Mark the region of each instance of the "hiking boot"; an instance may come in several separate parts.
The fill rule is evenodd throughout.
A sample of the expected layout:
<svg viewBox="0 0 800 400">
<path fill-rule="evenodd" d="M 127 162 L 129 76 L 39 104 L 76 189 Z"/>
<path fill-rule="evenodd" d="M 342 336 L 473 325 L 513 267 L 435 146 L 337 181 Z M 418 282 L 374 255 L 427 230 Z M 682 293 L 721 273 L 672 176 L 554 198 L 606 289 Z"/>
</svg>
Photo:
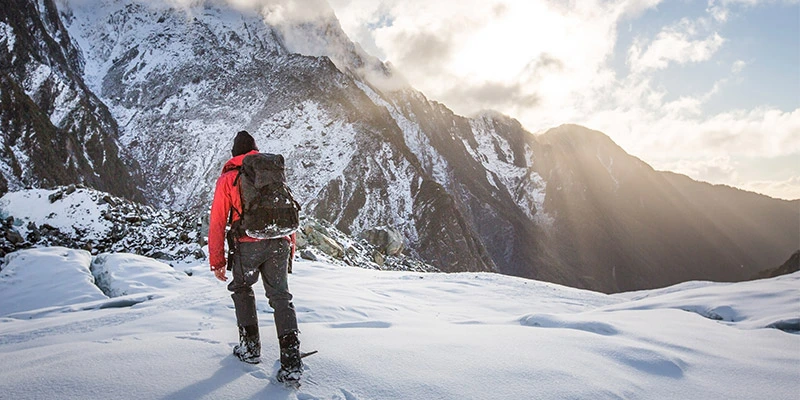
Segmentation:
<svg viewBox="0 0 800 400">
<path fill-rule="evenodd" d="M 278 382 L 293 383 L 298 382 L 302 376 L 303 368 L 299 346 L 300 343 L 297 334 L 296 330 L 279 338 L 281 367 L 277 375 Z"/>
<path fill-rule="evenodd" d="M 240 341 L 238 345 L 234 346 L 233 350 L 233 354 L 242 361 L 251 364 L 258 364 L 260 361 L 260 352 L 261 348 L 259 330 L 258 325 L 251 325 L 247 326 L 239 326 L 239 333 Z"/>
</svg>

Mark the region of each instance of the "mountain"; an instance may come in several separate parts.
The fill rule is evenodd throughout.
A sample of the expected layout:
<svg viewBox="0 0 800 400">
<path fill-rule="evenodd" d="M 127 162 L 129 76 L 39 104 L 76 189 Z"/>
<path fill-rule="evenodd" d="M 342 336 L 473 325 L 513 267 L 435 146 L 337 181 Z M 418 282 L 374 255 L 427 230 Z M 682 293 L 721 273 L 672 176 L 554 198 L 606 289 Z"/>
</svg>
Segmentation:
<svg viewBox="0 0 800 400">
<path fill-rule="evenodd" d="M 0 193 L 29 186 L 46 186 L 81 183 L 137 200 L 143 200 L 136 177 L 136 162 L 131 158 L 126 165 L 117 141 L 119 134 L 117 123 L 101 100 L 86 86 L 83 76 L 83 60 L 81 52 L 63 25 L 57 8 L 52 0 L 39 1 L 8 0 L 0 10 L 0 129 Z"/>
<path fill-rule="evenodd" d="M 333 222 L 340 230 L 354 234 L 385 224 L 401 231 L 408 241 L 410 250 L 447 271 L 492 270 L 496 267 L 450 193 L 426 173 L 405 142 L 402 131 L 385 107 L 375 102 L 369 95 L 378 96 L 357 73 L 366 63 L 355 47 L 336 53 L 348 56 L 343 73 L 330 58 L 305 56 L 288 51 L 284 32 L 265 23 L 259 12 L 233 9 L 219 2 L 209 2 L 186 11 L 123 0 L 71 5 L 63 9 L 65 24 L 84 53 L 88 86 L 102 97 L 118 120 L 125 121 L 120 140 L 140 165 L 147 184 L 143 190 L 152 203 L 167 208 L 206 210 L 213 192 L 213 184 L 229 154 L 233 132 L 242 128 L 252 132 L 262 150 L 280 153 L 286 156 L 289 182 L 307 214 Z M 304 24 L 296 28 L 296 35 L 317 35 L 316 27 L 334 37 L 346 38 L 335 20 L 325 20 L 315 25 Z"/>
<path fill-rule="evenodd" d="M 539 170 L 548 182 L 545 210 L 555 215 L 555 240 L 551 245 L 570 266 L 583 265 L 584 269 L 574 270 L 575 275 L 590 270 L 585 279 L 586 287 L 600 287 L 613 291 L 653 286 L 655 282 L 678 282 L 688 275 L 698 279 L 719 281 L 746 280 L 766 266 L 779 264 L 800 242 L 797 220 L 800 215 L 800 201 L 784 201 L 727 187 L 693 181 L 685 176 L 654 170 L 644 162 L 627 154 L 602 133 L 577 126 L 563 126 L 544 133 L 539 140 L 545 148 Z"/>
<path fill-rule="evenodd" d="M 493 271 L 609 292 L 658 287 L 692 279 L 741 280 L 782 261 L 774 258 L 795 251 L 800 238 L 796 224 L 799 204 L 703 183 L 653 169 L 615 145 L 605 134 L 569 124 L 535 137 L 512 118 L 488 110 L 472 118 L 462 117 L 410 87 L 395 70 L 364 52 L 346 36 L 328 5 L 317 1 L 312 15 L 264 14 L 258 9 L 232 5 L 222 0 L 209 0 L 182 6 L 135 0 L 64 1 L 59 4 L 18 0 L 8 15 L 42 8 L 58 22 L 61 41 L 72 44 L 68 52 L 59 50 L 72 80 L 98 107 L 79 108 L 103 115 L 109 146 L 117 143 L 123 172 L 115 182 L 136 185 L 149 205 L 206 214 L 216 178 L 229 153 L 235 131 L 250 130 L 262 150 L 286 156 L 289 182 L 308 216 L 331 222 L 335 228 L 353 237 L 377 227 L 389 227 L 403 234 L 408 255 L 419 257 L 443 271 Z M 45 175 L 32 173 L 27 181 L 14 174 L 6 175 L 11 187 L 52 185 Z M 4 22 L 0 43 L 19 42 L 18 27 Z M 73 179 L 97 186 L 90 170 Z M 19 45 L 6 46 L 12 59 L 22 60 Z M 67 144 L 54 147 L 55 154 L 69 153 Z M 3 99 L 3 108 L 17 111 L 18 106 Z M 34 68 L 38 63 L 18 61 L 22 68 Z"/>
<path fill-rule="evenodd" d="M 732 283 L 690 282 L 667 288 L 610 295 L 492 273 L 423 273 L 344 268 L 324 262 L 296 261 L 289 283 L 301 331 L 301 349 L 320 352 L 304 360 L 303 387 L 289 391 L 273 379 L 279 367 L 279 351 L 271 313 L 261 285 L 254 285 L 262 346 L 260 365 L 242 364 L 230 351 L 237 341 L 236 318 L 225 283 L 217 281 L 204 263 L 172 267 L 150 258 L 121 253 L 91 255 L 86 251 L 57 247 L 21 250 L 7 256 L 0 272 L 0 393 L 8 399 L 107 399 L 128 398 L 190 400 L 211 399 L 453 399 L 788 399 L 794 399 L 800 389 L 797 300 L 800 273 L 751 282 Z"/>
<path fill-rule="evenodd" d="M 762 271 L 753 277 L 753 279 L 757 279 L 770 278 L 788 274 L 795 272 L 800 271 L 800 250 L 793 253 L 788 260 L 778 267 L 773 268 Z"/>
</svg>

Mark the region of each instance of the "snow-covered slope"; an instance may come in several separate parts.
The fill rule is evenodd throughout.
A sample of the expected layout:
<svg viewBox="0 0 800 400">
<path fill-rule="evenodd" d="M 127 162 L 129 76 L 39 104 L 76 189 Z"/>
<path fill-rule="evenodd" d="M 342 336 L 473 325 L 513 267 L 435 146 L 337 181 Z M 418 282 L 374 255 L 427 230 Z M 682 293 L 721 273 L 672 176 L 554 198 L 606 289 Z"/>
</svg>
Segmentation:
<svg viewBox="0 0 800 400">
<path fill-rule="evenodd" d="M 224 284 L 213 279 L 206 266 L 188 267 L 192 275 L 165 273 L 163 263 L 120 255 L 92 262 L 88 253 L 60 248 L 16 252 L 0 273 L 0 394 L 13 399 L 67 399 L 150 398 L 188 399 L 221 398 L 351 399 L 560 399 L 564 398 L 621 399 L 794 399 L 800 387 L 799 274 L 746 283 L 726 284 L 695 282 L 661 290 L 607 295 L 491 273 L 431 274 L 377 271 L 298 261 L 290 281 L 298 312 L 303 349 L 320 351 L 306 360 L 305 383 L 298 392 L 286 390 L 271 379 L 279 364 L 272 318 L 262 292 L 257 299 L 263 343 L 262 364 L 255 366 L 241 363 L 230 354 L 237 335 L 231 301 Z M 139 287 L 135 294 L 107 299 L 87 278 L 91 273 L 114 274 L 116 287 Z M 87 299 L 42 289 L 40 285 L 56 275 L 66 288 L 83 287 Z M 18 293 L 38 294 L 38 302 L 32 303 Z"/>
<path fill-rule="evenodd" d="M 0 8 L 0 134 L 0 193 L 29 186 L 48 186 L 60 184 L 83 183 L 136 200 L 142 200 L 141 193 L 137 187 L 135 163 L 125 164 L 119 150 L 117 122 L 100 99 L 86 85 L 82 76 L 82 55 L 60 20 L 59 12 L 53 0 L 7 0 Z"/>
<path fill-rule="evenodd" d="M 87 249 L 94 254 L 105 252 L 129 252 L 169 260 L 189 260 L 206 259 L 202 247 L 205 243 L 198 216 L 190 213 L 157 209 L 91 189 L 74 185 L 52 189 L 33 189 L 7 193 L 0 198 L 0 216 L 7 223 L 0 227 L 0 249 L 7 253 L 19 248 L 56 245 Z"/>
</svg>

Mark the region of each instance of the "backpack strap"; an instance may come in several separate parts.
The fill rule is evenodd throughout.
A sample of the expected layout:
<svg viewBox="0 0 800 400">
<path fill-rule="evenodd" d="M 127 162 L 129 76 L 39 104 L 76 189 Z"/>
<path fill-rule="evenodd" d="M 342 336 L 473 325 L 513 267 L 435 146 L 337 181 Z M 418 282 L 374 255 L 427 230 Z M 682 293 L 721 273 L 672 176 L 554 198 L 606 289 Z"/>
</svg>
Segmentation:
<svg viewBox="0 0 800 400">
<path fill-rule="evenodd" d="M 231 228 L 230 232 L 234 232 L 234 230 L 238 231 L 238 226 L 234 228 L 233 217 L 235 212 L 238 216 L 240 222 L 242 218 L 242 212 L 238 210 L 235 206 L 231 205 L 229 212 L 228 224 Z M 240 166 L 235 168 L 238 172 L 236 177 L 233 182 L 233 187 L 236 187 L 240 178 L 242 174 L 241 168 Z M 236 232 L 233 234 L 237 234 L 240 232 Z M 241 198 L 240 201 L 241 203 Z"/>
<path fill-rule="evenodd" d="M 230 210 L 229 211 L 228 225 L 232 225 L 233 223 L 233 216 L 234 212 L 238 215 L 241 220 L 242 215 L 241 212 L 234 207 L 232 206 Z"/>
<path fill-rule="evenodd" d="M 240 220 L 242 216 L 242 212 L 238 211 L 232 204 L 229 213 L 228 224 L 231 225 L 233 221 L 233 214 L 235 211 L 238 216 L 239 216 Z M 232 186 L 235 187 L 237 186 L 239 180 L 242 173 L 241 169 L 241 165 L 234 168 L 237 170 L 237 175 L 233 182 Z"/>
<path fill-rule="evenodd" d="M 236 187 L 238 183 L 242 174 L 242 168 L 240 167 L 236 167 L 237 173 L 237 175 L 233 182 L 233 186 Z"/>
</svg>

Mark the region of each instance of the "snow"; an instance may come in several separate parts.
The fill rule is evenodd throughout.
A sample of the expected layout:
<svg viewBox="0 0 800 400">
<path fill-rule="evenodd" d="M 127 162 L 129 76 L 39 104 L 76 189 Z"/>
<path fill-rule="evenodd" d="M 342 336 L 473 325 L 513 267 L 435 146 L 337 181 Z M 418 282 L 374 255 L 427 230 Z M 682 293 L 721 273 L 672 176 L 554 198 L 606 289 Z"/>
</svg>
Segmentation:
<svg viewBox="0 0 800 400">
<path fill-rule="evenodd" d="M 544 211 L 544 203 L 546 195 L 546 182 L 532 167 L 534 160 L 534 152 L 528 144 L 525 145 L 525 168 L 514 165 L 514 156 L 511 144 L 496 131 L 491 122 L 493 118 L 491 114 L 485 114 L 470 120 L 470 126 L 478 144 L 478 148 L 473 148 L 466 139 L 462 137 L 462 142 L 473 158 L 481 163 L 485 168 L 488 182 L 497 189 L 501 190 L 498 186 L 498 179 L 504 188 L 515 200 L 520 209 L 533 221 L 544 226 L 552 226 L 555 219 Z"/>
<path fill-rule="evenodd" d="M 30 97 L 34 99 L 47 94 L 40 93 L 43 89 L 47 91 L 46 93 L 57 93 L 57 96 L 53 103 L 53 109 L 50 113 L 49 118 L 52 124 L 57 127 L 63 127 L 65 118 L 74 110 L 79 106 L 80 100 L 78 93 L 66 84 L 61 76 L 48 65 L 36 62 L 31 62 L 26 65 L 26 75 L 23 85 L 25 93 Z M 45 83 L 49 82 L 53 87 L 44 88 Z"/>
<path fill-rule="evenodd" d="M 11 54 L 15 53 L 13 51 L 16 40 L 16 37 L 13 31 L 12 27 L 4 22 L 0 22 L 0 37 L 1 41 L 5 41 L 9 53 Z"/>
<path fill-rule="evenodd" d="M 337 180 L 344 181 L 346 168 L 351 161 L 357 147 L 355 143 L 357 134 L 354 125 L 332 118 L 318 103 L 309 100 L 303 102 L 297 106 L 277 113 L 263 123 L 255 132 L 251 132 L 258 143 L 263 143 L 261 150 L 272 153 L 283 154 L 287 162 L 287 179 L 296 197 L 301 200 L 304 209 L 308 209 L 308 202 L 318 197 L 328 182 Z"/>
<path fill-rule="evenodd" d="M 90 254 L 85 251 L 54 247 L 12 253 L 6 257 L 6 264 L 0 272 L 0 316 L 12 316 L 16 313 L 49 307 L 68 305 L 105 299 L 106 297 L 94 284 L 94 279 L 89 268 Z"/>
<path fill-rule="evenodd" d="M 419 236 L 414 223 L 412 186 L 415 181 L 415 171 L 413 167 L 406 159 L 401 159 L 399 163 L 391 155 L 393 150 L 389 144 L 384 142 L 381 146 L 380 150 L 373 155 L 373 159 L 365 163 L 367 171 L 364 175 L 371 176 L 380 174 L 387 184 L 385 190 L 368 190 L 365 194 L 365 202 L 355 219 L 350 225 L 350 231 L 355 232 L 361 232 L 375 227 L 375 222 L 380 220 L 382 224 L 390 226 L 401 231 L 406 239 L 413 243 L 417 241 Z M 374 160 L 387 160 L 384 162 L 378 162 Z M 379 170 L 373 174 L 372 169 Z"/>
<path fill-rule="evenodd" d="M 36 94 L 45 82 L 47 80 L 53 76 L 53 70 L 47 65 L 35 62 L 33 62 L 26 65 L 26 77 L 23 83 L 24 90 L 27 95 L 32 98 L 36 98 Z"/>
<path fill-rule="evenodd" d="M 228 290 L 200 263 L 178 273 L 155 261 L 122 254 L 91 259 L 87 252 L 48 247 L 11 253 L 0 277 L 0 394 L 13 399 L 65 398 L 98 399 L 130 397 L 184 399 L 223 398 L 339 399 L 462 399 L 569 398 L 794 399 L 800 387 L 800 334 L 766 327 L 777 321 L 796 321 L 799 314 L 800 273 L 766 280 L 728 284 L 693 282 L 666 289 L 609 295 L 490 273 L 431 274 L 377 271 L 296 260 L 290 282 L 298 314 L 303 349 L 321 351 L 306 360 L 305 383 L 299 391 L 286 390 L 271 379 L 278 367 L 278 350 L 270 311 L 260 285 L 255 285 L 262 338 L 262 365 L 242 364 L 231 355 L 231 346 L 237 341 L 234 312 Z M 108 300 L 91 281 L 90 269 L 114 275 L 115 288 L 136 287 L 136 293 Z M 724 310 L 725 320 L 710 319 L 702 310 Z"/>
<path fill-rule="evenodd" d="M 604 161 L 604 160 L 599 151 L 596 155 L 598 160 L 603 166 L 606 170 L 614 183 L 614 189 L 616 192 L 619 188 L 619 182 L 613 171 L 613 166 L 614 160 L 612 156 L 608 156 L 608 162 Z"/>
<path fill-rule="evenodd" d="M 175 271 L 170 265 L 145 257 L 131 254 L 117 253 L 111 254 L 106 253 L 96 256 L 91 264 L 91 270 L 96 279 L 97 285 L 110 297 L 116 297 L 136 294 L 176 290 L 182 286 L 186 286 L 186 282 L 189 278 L 186 274 Z"/>
<path fill-rule="evenodd" d="M 59 81 L 58 84 L 58 95 L 54 103 L 54 107 L 49 117 L 52 124 L 57 127 L 64 127 L 64 119 L 72 112 L 80 107 L 81 100 L 77 92 L 66 86 L 63 82 Z M 91 161 L 91 157 L 86 156 L 86 159 L 90 164 L 93 170 L 95 167 Z"/>
<path fill-rule="evenodd" d="M 12 153 L 18 164 L 19 165 L 30 165 L 30 158 L 27 152 L 24 148 L 24 141 L 18 141 L 14 145 L 10 147 Z M 23 185 L 16 179 L 7 179 L 10 183 L 10 189 L 16 189 Z M 26 178 L 29 178 L 32 173 L 29 169 L 24 169 L 20 180 L 24 182 Z M 13 168 L 9 166 L 9 174 L 5 175 L 7 177 L 14 177 L 15 175 Z"/>
<path fill-rule="evenodd" d="M 446 168 L 446 163 L 443 158 L 431 144 L 429 139 L 422 130 L 413 113 L 407 117 L 399 110 L 399 106 L 391 104 L 378 94 L 371 87 L 360 81 L 355 81 L 356 85 L 377 105 L 386 109 L 403 133 L 405 142 L 414 155 L 422 162 L 424 168 L 434 179 L 438 183 L 446 187 L 449 183 L 449 178 Z M 400 96 L 401 100 L 396 101 L 404 101 Z"/>
<path fill-rule="evenodd" d="M 67 186 L 53 189 L 30 189 L 7 193 L 0 198 L 0 218 L 14 217 L 14 230 L 29 241 L 16 247 L 61 245 L 89 249 L 93 255 L 107 251 L 128 252 L 158 257 L 174 263 L 188 258 L 193 262 L 202 256 L 198 238 L 197 217 L 191 214 L 166 210 L 155 210 L 151 207 L 138 204 L 85 187 Z"/>
<path fill-rule="evenodd" d="M 26 227 L 29 222 L 33 222 L 38 226 L 46 224 L 65 232 L 81 231 L 85 238 L 98 240 L 104 238 L 112 227 L 112 223 L 103 218 L 103 212 L 108 209 L 109 205 L 97 205 L 99 198 L 97 193 L 84 189 L 79 189 L 70 195 L 51 203 L 49 199 L 50 195 L 56 193 L 57 189 L 32 189 L 15 192 L 9 192 L 0 199 L 0 216 L 14 216 L 22 227 Z"/>
<path fill-rule="evenodd" d="M 796 330 L 800 330 L 800 289 L 797 285 L 797 276 L 795 274 L 771 279 L 738 284 L 707 282 L 693 282 L 681 284 L 677 287 L 643 292 L 635 292 L 617 295 L 635 300 L 626 307 L 630 309 L 643 310 L 672 308 L 695 313 L 709 319 L 718 320 L 722 324 L 741 329 L 755 329 L 784 324 L 795 324 Z M 794 293 L 794 297 L 777 295 L 777 293 Z M 770 309 L 770 313 L 763 313 L 762 308 Z"/>
</svg>

